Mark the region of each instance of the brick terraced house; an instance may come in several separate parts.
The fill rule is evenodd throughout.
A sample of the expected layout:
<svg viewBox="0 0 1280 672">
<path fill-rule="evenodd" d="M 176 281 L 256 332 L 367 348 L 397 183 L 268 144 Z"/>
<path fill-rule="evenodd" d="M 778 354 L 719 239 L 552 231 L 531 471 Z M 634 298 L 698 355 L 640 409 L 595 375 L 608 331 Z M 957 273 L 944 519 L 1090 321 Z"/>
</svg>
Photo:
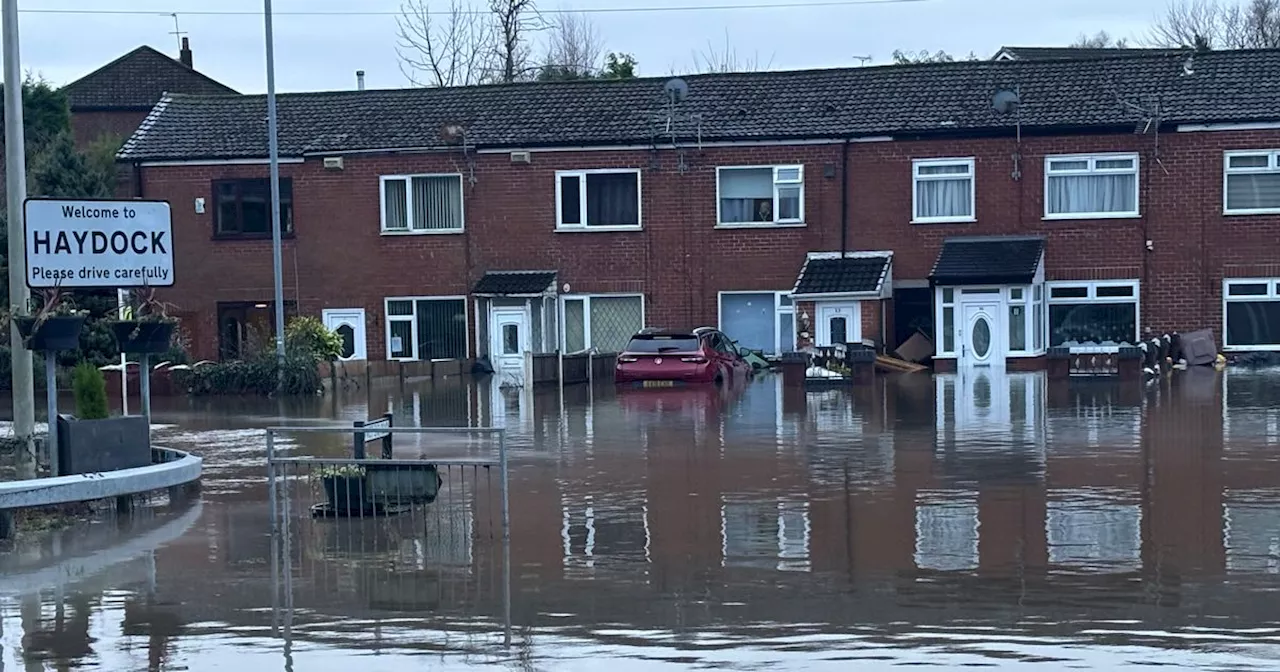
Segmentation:
<svg viewBox="0 0 1280 672">
<path fill-rule="evenodd" d="M 935 339 L 939 368 L 981 363 L 1035 369 L 1051 345 L 1131 343 L 1148 333 L 1209 327 L 1230 350 L 1280 349 L 1280 51 L 1158 52 L 1065 58 L 689 76 L 687 96 L 671 98 L 660 79 L 291 94 L 279 96 L 285 291 L 291 311 L 321 316 L 346 336 L 352 358 L 415 359 L 512 355 L 524 351 L 616 350 L 638 328 L 717 325 L 747 346 L 778 354 L 800 344 L 869 341 L 893 348 L 920 329 Z M 180 307 L 198 357 L 236 357 L 255 325 L 269 334 L 272 291 L 265 100 L 262 96 L 166 95 L 118 155 L 137 169 L 137 196 L 173 202 L 178 279 L 165 298 Z"/>
</svg>

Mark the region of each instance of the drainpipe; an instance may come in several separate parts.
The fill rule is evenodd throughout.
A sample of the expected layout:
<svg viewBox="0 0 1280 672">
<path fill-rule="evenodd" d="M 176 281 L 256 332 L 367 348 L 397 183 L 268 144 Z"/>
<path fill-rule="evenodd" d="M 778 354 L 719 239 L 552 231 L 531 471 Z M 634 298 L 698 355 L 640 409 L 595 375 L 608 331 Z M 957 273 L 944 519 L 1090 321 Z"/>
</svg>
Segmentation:
<svg viewBox="0 0 1280 672">
<path fill-rule="evenodd" d="M 848 163 L 850 140 L 846 137 L 842 147 L 842 163 L 840 172 L 841 186 L 841 213 L 840 217 L 841 235 L 841 259 L 845 256 L 848 250 L 848 190 L 849 186 L 848 169 Z"/>
</svg>

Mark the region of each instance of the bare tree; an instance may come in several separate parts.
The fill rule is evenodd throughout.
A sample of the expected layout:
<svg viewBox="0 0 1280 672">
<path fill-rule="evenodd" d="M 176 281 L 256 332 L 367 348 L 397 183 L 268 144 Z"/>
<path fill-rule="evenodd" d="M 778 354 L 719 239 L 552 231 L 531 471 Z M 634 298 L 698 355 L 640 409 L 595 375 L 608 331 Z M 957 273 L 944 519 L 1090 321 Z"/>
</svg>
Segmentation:
<svg viewBox="0 0 1280 672">
<path fill-rule="evenodd" d="M 401 15 L 397 17 L 398 32 L 397 51 L 402 72 L 415 86 L 468 86 L 491 81 L 498 69 L 496 45 L 497 30 L 491 16 L 474 11 L 460 0 L 449 0 L 447 13 L 432 13 L 429 0 L 405 0 L 401 6 Z"/>
<path fill-rule="evenodd" d="M 705 49 L 699 52 L 693 52 L 693 60 L 695 72 L 706 73 L 752 72 L 768 69 L 772 64 L 773 56 L 766 62 L 762 63 L 757 53 L 749 56 L 740 56 L 732 44 L 727 29 L 723 48 L 719 48 L 709 40 Z"/>
<path fill-rule="evenodd" d="M 1152 46 L 1177 47 L 1194 47 L 1200 49 L 1280 48 L 1280 0 L 1249 0 L 1243 5 L 1236 2 L 1224 3 L 1219 0 L 1173 0 L 1163 16 L 1158 17 L 1146 40 Z"/>
<path fill-rule="evenodd" d="M 535 0 L 490 0 L 490 9 L 495 20 L 498 37 L 496 48 L 496 56 L 499 68 L 497 80 L 506 83 L 527 79 L 537 68 L 531 66 L 531 48 L 528 41 L 528 34 L 542 30 L 546 25 L 537 9 Z"/>
<path fill-rule="evenodd" d="M 603 42 L 596 26 L 585 13 L 563 13 L 550 25 L 548 39 L 539 74 L 539 79 L 550 79 L 565 80 L 590 78 L 595 76 L 603 69 L 604 51 Z"/>
<path fill-rule="evenodd" d="M 1113 48 L 1122 49 L 1128 46 L 1127 40 L 1123 38 L 1115 39 L 1107 31 L 1103 30 L 1091 36 L 1083 33 L 1070 46 L 1076 48 L 1098 49 Z"/>
</svg>

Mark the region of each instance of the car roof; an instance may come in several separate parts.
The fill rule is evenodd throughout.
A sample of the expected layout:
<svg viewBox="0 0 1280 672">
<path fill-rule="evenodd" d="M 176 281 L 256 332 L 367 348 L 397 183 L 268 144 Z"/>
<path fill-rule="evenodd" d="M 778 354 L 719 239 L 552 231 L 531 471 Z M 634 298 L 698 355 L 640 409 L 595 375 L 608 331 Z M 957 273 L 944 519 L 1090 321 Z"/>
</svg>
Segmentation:
<svg viewBox="0 0 1280 672">
<path fill-rule="evenodd" d="M 699 334 L 695 331 L 666 329 L 650 328 L 639 332 L 633 337 L 657 337 L 680 338 L 696 338 Z"/>
</svg>

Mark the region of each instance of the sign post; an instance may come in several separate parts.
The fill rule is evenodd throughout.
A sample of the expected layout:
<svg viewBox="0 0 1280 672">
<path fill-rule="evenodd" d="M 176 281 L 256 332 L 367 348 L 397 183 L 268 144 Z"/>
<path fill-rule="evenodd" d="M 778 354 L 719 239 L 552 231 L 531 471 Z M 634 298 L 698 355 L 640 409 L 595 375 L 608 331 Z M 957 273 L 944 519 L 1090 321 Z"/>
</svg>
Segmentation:
<svg viewBox="0 0 1280 672">
<path fill-rule="evenodd" d="M 24 203 L 25 272 L 27 286 L 33 289 L 168 287 L 174 284 L 171 210 L 168 202 L 135 200 L 65 200 L 29 198 Z M 46 367 L 51 465 L 56 464 L 57 445 L 55 441 L 57 416 L 56 358 L 53 350 L 45 353 Z M 140 374 L 143 414 L 150 424 L 149 374 L 148 356 L 143 355 Z M 127 369 L 120 373 L 126 379 Z"/>
</svg>

